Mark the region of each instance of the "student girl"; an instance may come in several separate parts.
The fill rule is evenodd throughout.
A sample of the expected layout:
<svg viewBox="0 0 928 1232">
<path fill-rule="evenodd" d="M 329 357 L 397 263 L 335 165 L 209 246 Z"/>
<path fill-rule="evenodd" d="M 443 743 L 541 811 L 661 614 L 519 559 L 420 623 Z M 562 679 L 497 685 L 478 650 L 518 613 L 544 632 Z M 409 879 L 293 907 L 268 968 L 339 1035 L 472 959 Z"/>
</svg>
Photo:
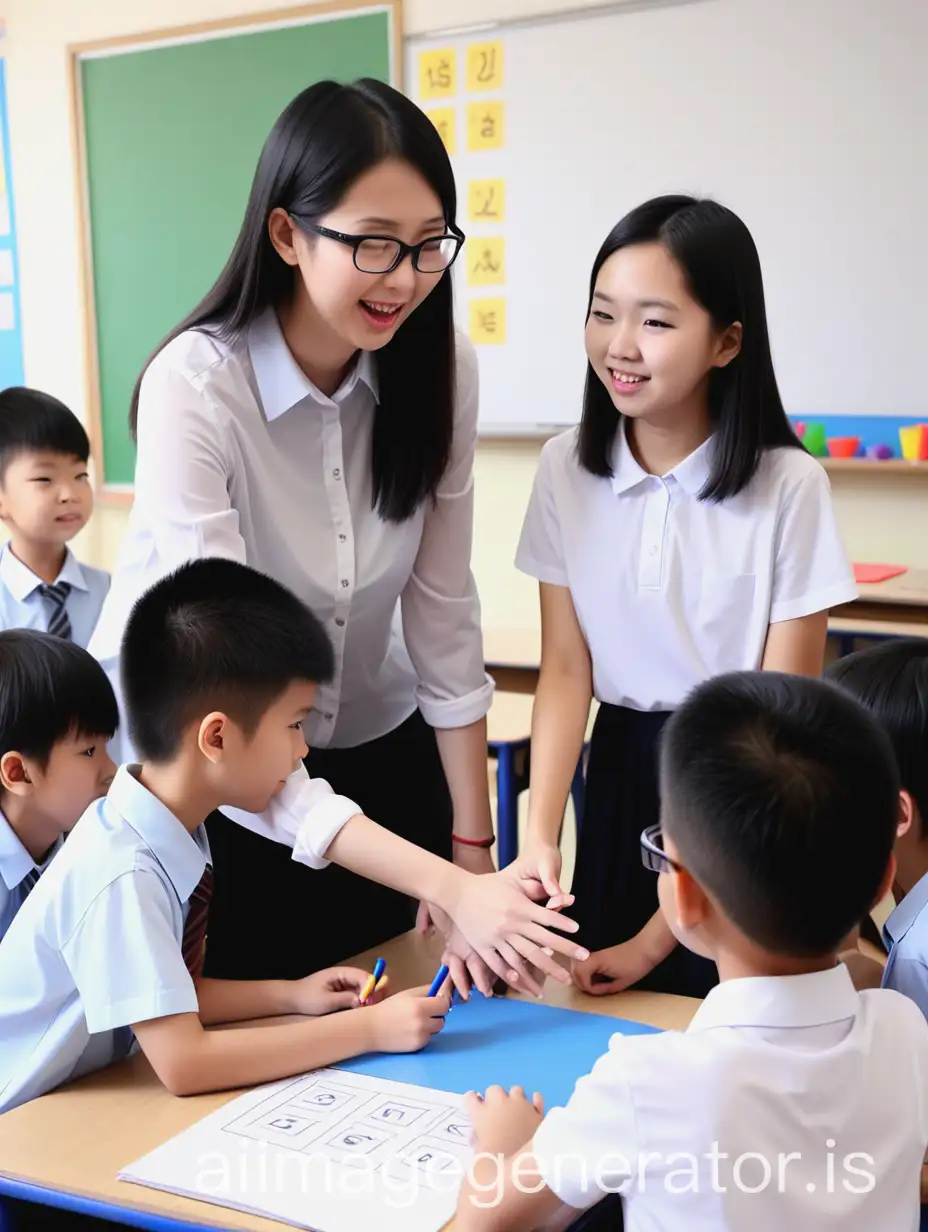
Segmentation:
<svg viewBox="0 0 928 1232">
<path fill-rule="evenodd" d="M 338 861 L 373 880 L 334 866 L 313 873 L 291 860 L 289 851 L 216 813 L 208 824 L 215 883 L 208 935 L 207 974 L 229 978 L 292 978 L 331 964 L 411 927 L 429 883 L 443 885 L 444 909 L 476 921 L 478 898 L 490 914 L 478 929 L 483 950 L 518 958 L 507 937 L 537 956 L 542 924 L 557 921 L 510 885 L 508 928 L 484 878 L 451 875 L 492 872 L 485 719 L 493 689 L 484 669 L 478 600 L 470 568 L 477 405 L 476 354 L 454 329 L 450 269 L 462 245 L 451 166 L 435 127 L 413 103 L 379 81 L 323 82 L 306 89 L 285 109 L 263 148 L 238 239 L 216 284 L 150 357 L 133 394 L 131 422 L 138 446 L 134 507 L 122 553 L 91 649 L 117 678 L 120 641 L 133 604 L 152 583 L 187 560 L 214 555 L 247 563 L 286 585 L 323 621 L 335 649 L 335 671 L 307 722 L 308 769 L 382 825 L 354 843 L 340 835 Z M 305 808 L 322 838 L 333 815 L 331 802 L 309 794 L 301 805 L 278 799 L 272 829 L 287 831 Z M 561 936 L 554 947 L 578 948 Z"/>
<path fill-rule="evenodd" d="M 693 686 L 720 672 L 757 667 L 808 675 L 822 672 L 829 607 L 853 599 L 856 588 L 837 532 L 825 469 L 803 450 L 784 413 L 771 358 L 759 258 L 748 229 L 733 212 L 711 201 L 664 195 L 633 210 L 610 232 L 593 265 L 586 332 L 588 366 L 581 424 L 545 444 L 519 547 L 516 565 L 540 581 L 542 663 L 534 710 L 528 858 L 553 877 L 559 870 L 558 833 L 574 768 L 582 746 L 592 696 L 600 702 L 592 737 L 573 888 L 580 941 L 596 953 L 575 968 L 575 980 L 589 992 L 612 992 L 628 986 L 702 996 L 715 981 L 715 967 L 677 945 L 657 911 L 654 880 L 640 862 L 639 835 L 659 818 L 656 749 L 663 724 Z"/>
</svg>

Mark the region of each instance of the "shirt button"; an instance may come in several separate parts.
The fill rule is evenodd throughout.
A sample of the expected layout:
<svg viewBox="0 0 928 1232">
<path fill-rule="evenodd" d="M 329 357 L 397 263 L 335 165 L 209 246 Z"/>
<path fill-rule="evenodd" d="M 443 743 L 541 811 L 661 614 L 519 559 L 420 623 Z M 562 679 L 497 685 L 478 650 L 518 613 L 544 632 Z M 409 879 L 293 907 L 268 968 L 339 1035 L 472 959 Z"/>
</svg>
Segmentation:
<svg viewBox="0 0 928 1232">
<path fill-rule="evenodd" d="M 339 468 L 335 468 L 332 473 L 335 479 L 339 479 L 341 475 L 341 472 Z"/>
<path fill-rule="evenodd" d="M 346 578 L 341 580 L 341 585 L 343 588 L 347 588 L 349 586 L 349 582 Z"/>
<path fill-rule="evenodd" d="M 343 534 L 339 534 L 338 538 L 339 542 L 343 543 L 346 542 L 347 535 Z"/>
<path fill-rule="evenodd" d="M 333 714 L 329 713 L 325 713 L 323 717 L 324 717 L 326 721 L 331 722 L 333 718 Z"/>
<path fill-rule="evenodd" d="M 652 557 L 656 555 L 658 551 L 658 547 L 656 545 L 652 545 L 649 550 L 650 554 Z"/>
<path fill-rule="evenodd" d="M 345 626 L 345 620 L 341 618 L 336 618 L 335 621 L 336 626 L 340 627 L 340 628 Z"/>
</svg>

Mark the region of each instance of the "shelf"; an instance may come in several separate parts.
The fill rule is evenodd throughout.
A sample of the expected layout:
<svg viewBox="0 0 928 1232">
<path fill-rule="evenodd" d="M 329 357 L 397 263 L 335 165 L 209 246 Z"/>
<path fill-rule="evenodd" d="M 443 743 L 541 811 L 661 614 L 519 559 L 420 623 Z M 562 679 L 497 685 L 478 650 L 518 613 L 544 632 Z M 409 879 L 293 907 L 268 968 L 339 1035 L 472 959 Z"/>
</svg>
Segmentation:
<svg viewBox="0 0 928 1232">
<path fill-rule="evenodd" d="M 838 473 L 874 473 L 898 475 L 902 474 L 914 476 L 928 476 L 928 461 L 917 461 L 913 462 L 898 458 L 875 460 L 864 458 L 838 458 L 826 457 L 819 459 L 827 471 Z"/>
</svg>

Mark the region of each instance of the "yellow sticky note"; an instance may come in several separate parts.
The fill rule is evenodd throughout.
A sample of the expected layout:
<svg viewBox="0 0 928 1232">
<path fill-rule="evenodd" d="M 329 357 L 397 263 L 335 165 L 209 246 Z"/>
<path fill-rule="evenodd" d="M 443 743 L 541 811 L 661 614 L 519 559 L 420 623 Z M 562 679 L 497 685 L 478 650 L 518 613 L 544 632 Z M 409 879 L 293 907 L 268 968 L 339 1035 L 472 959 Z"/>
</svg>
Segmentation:
<svg viewBox="0 0 928 1232">
<path fill-rule="evenodd" d="M 471 180 L 468 185 L 468 216 L 470 222 L 503 222 L 505 218 L 505 181 L 501 179 Z"/>
<path fill-rule="evenodd" d="M 505 283 L 505 241 L 502 237 L 488 238 L 477 237 L 467 241 L 466 252 L 468 283 L 475 286 L 490 285 L 500 285 Z"/>
<path fill-rule="evenodd" d="M 468 103 L 468 149 L 474 151 L 501 149 L 504 143 L 504 104 L 500 101 L 488 101 L 480 103 Z"/>
<path fill-rule="evenodd" d="M 506 301 L 502 297 L 493 299 L 479 299 L 470 301 L 470 337 L 475 344 L 504 344 L 506 340 Z"/>
<path fill-rule="evenodd" d="M 503 45 L 501 41 L 469 45 L 467 52 L 467 89 L 471 92 L 476 92 L 501 89 L 503 85 Z"/>
<path fill-rule="evenodd" d="M 453 107 L 444 107 L 427 110 L 426 114 L 436 128 L 449 155 L 454 155 L 456 151 L 455 131 L 456 123 L 455 111 Z"/>
<path fill-rule="evenodd" d="M 453 47 L 421 52 L 419 56 L 419 92 L 421 100 L 428 101 L 434 99 L 449 98 L 455 95 L 457 89 L 456 72 L 456 55 Z"/>
</svg>

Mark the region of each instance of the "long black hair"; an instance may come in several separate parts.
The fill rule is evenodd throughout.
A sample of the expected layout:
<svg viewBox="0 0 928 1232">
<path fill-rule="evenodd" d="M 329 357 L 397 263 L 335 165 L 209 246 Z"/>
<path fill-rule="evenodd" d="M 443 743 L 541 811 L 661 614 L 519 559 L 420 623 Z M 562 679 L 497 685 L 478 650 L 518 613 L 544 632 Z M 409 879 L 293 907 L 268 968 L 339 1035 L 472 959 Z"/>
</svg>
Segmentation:
<svg viewBox="0 0 928 1232">
<path fill-rule="evenodd" d="M 754 478 L 764 449 L 775 446 L 802 447 L 786 416 L 776 380 L 770 349 L 760 260 L 749 230 L 735 213 L 715 202 L 677 194 L 652 199 L 628 213 L 613 229 L 596 255 L 590 282 L 589 315 L 598 274 L 605 261 L 624 246 L 659 242 L 682 268 L 692 295 L 706 310 L 719 330 L 740 321 L 743 331 L 740 353 L 725 367 L 711 371 L 708 391 L 709 413 L 716 440 L 712 469 L 699 498 L 719 502 L 740 492 Z M 611 450 L 621 418 L 603 384 L 588 362 L 578 446 L 579 463 L 593 475 L 612 476 Z"/>
<path fill-rule="evenodd" d="M 424 113 L 402 94 L 380 81 L 366 78 L 348 86 L 327 80 L 308 87 L 289 104 L 274 126 L 262 149 L 240 232 L 225 268 L 203 300 L 161 343 L 146 363 L 133 392 L 129 424 L 135 436 L 141 383 L 148 366 L 165 345 L 185 331 L 199 328 L 228 342 L 240 339 L 258 315 L 287 301 L 293 293 L 294 272 L 275 251 L 268 232 L 268 216 L 277 207 L 312 222 L 334 209 L 361 175 L 388 157 L 403 159 L 417 170 L 439 197 L 447 225 L 454 226 L 457 204 L 453 172 L 441 138 Z M 455 378 L 452 286 L 450 270 L 378 354 L 379 402 L 374 421 L 372 456 L 374 506 L 385 520 L 400 522 L 410 517 L 424 500 L 433 498 L 449 460 L 453 429 Z"/>
</svg>

